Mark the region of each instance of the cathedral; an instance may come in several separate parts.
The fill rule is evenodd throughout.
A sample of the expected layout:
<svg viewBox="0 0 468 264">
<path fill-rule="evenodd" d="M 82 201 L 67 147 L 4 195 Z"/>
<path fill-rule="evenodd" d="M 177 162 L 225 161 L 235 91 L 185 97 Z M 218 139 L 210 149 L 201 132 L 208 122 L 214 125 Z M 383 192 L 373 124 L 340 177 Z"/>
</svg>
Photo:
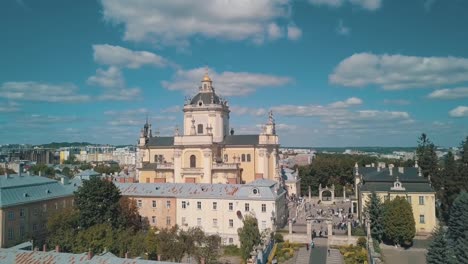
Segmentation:
<svg viewBox="0 0 468 264">
<path fill-rule="evenodd" d="M 268 179 L 280 182 L 280 170 L 278 164 L 278 157 L 279 139 L 275 129 L 275 121 L 271 111 L 261 134 L 247 135 L 237 135 L 229 123 L 230 111 L 228 102 L 216 94 L 211 78 L 206 73 L 199 87 L 198 94 L 185 102 L 183 109 L 184 117 L 182 131 L 175 127 L 174 136 L 152 136 L 151 125 L 147 121 L 141 132 L 138 144 L 138 177 L 140 183 L 226 183 L 233 184 L 248 183 L 258 179 Z"/>
</svg>

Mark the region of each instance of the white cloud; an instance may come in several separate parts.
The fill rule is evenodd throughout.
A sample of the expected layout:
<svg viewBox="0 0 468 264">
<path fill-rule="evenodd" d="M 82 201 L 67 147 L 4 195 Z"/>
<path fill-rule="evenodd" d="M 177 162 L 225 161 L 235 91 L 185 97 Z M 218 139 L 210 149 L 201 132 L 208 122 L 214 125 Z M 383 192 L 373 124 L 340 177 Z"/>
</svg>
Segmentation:
<svg viewBox="0 0 468 264">
<path fill-rule="evenodd" d="M 209 69 L 209 74 L 213 82 L 213 86 L 218 94 L 224 96 L 243 96 L 252 93 L 259 88 L 279 86 L 293 82 L 291 78 L 271 75 L 245 72 L 233 72 L 227 71 L 219 73 Z M 162 84 L 166 89 L 183 91 L 187 94 L 192 95 L 198 92 L 197 83 L 200 83 L 206 69 L 204 68 L 197 68 L 189 70 L 177 70 L 172 81 L 163 81 Z"/>
<path fill-rule="evenodd" d="M 78 94 L 78 87 L 73 84 L 68 83 L 62 84 L 54 84 L 34 82 L 5 82 L 0 87 L 0 97 L 12 100 L 37 101 L 42 102 L 53 102 L 76 103 L 90 101 L 90 96 Z"/>
<path fill-rule="evenodd" d="M 249 39 L 253 40 L 264 39 L 268 34 L 269 25 L 279 19 L 289 21 L 290 13 L 290 0 L 242 0 L 230 1 L 222 0 L 190 1 L 186 0 L 166 1 L 140 0 L 136 2 L 125 0 L 101 0 L 103 7 L 103 15 L 106 20 L 119 24 L 124 24 L 125 28 L 124 39 L 134 41 L 148 41 L 166 45 L 187 46 L 190 38 L 196 36 L 201 36 L 209 38 L 217 38 L 236 41 Z"/>
<path fill-rule="evenodd" d="M 382 0 L 309 0 L 310 3 L 314 5 L 324 5 L 332 7 L 341 7 L 344 3 L 349 2 L 349 3 L 360 7 L 364 9 L 372 11 L 376 10 L 380 8 L 382 4 Z"/>
<path fill-rule="evenodd" d="M 112 66 L 107 69 L 108 70 L 101 69 L 97 69 L 96 71 L 96 75 L 89 77 L 86 84 L 98 86 L 106 88 L 121 88 L 125 87 L 125 81 L 119 68 Z"/>
<path fill-rule="evenodd" d="M 338 27 L 337 25 L 336 32 L 340 35 L 349 35 L 351 31 L 352 30 L 348 27 L 344 26 L 343 21 L 340 19 L 338 22 Z"/>
<path fill-rule="evenodd" d="M 468 117 L 468 106 L 458 106 L 450 111 L 449 114 L 452 117 Z"/>
<path fill-rule="evenodd" d="M 237 116 L 245 115 L 262 116 L 266 115 L 267 114 L 267 110 L 264 108 L 254 108 L 238 106 L 231 106 L 230 108 L 231 112 Z"/>
<path fill-rule="evenodd" d="M 269 38 L 274 40 L 282 37 L 282 29 L 275 23 L 270 23 L 267 30 L 268 36 Z"/>
<path fill-rule="evenodd" d="M 384 104 L 395 105 L 408 105 L 412 103 L 408 100 L 402 99 L 385 99 L 383 100 Z"/>
<path fill-rule="evenodd" d="M 18 112 L 20 109 L 19 104 L 15 102 L 4 102 L 0 103 L 0 113 L 7 113 Z"/>
<path fill-rule="evenodd" d="M 182 112 L 182 107 L 178 105 L 174 105 L 176 106 L 172 106 L 162 110 L 162 113 L 178 113 Z"/>
<path fill-rule="evenodd" d="M 158 122 L 163 120 L 170 121 L 174 121 L 176 118 L 173 116 L 156 114 L 145 108 L 139 108 L 137 109 L 130 109 L 118 111 L 112 111 L 114 110 L 104 112 L 105 115 L 111 118 L 107 123 L 112 126 L 135 126 L 142 127 L 146 121 L 146 117 L 148 117 L 149 122 L 153 124 L 154 128 Z"/>
<path fill-rule="evenodd" d="M 468 98 L 468 87 L 457 87 L 459 88 L 447 89 L 442 89 L 436 90 L 429 94 L 427 98 L 434 99 L 457 99 Z"/>
<path fill-rule="evenodd" d="M 448 57 L 422 57 L 398 55 L 377 55 L 370 53 L 358 53 L 341 61 L 329 77 L 329 81 L 333 84 L 337 84 L 350 87 L 362 87 L 370 85 L 376 85 L 381 86 L 387 90 L 393 90 L 423 87 L 431 87 L 468 81 L 468 59 L 464 58 Z"/>
<path fill-rule="evenodd" d="M 124 68 L 131 68 L 135 69 L 143 66 L 148 65 L 159 67 L 163 67 L 168 65 L 169 63 L 166 59 L 154 53 L 146 51 L 135 51 L 122 47 L 118 46 L 114 46 L 107 44 L 103 44 L 99 45 L 93 45 L 94 55 L 94 59 L 97 63 L 105 65 L 116 66 Z"/>
<path fill-rule="evenodd" d="M 103 94 L 98 97 L 98 99 L 105 101 L 131 101 L 137 99 L 139 99 L 141 95 L 141 89 L 137 88 L 126 88 L 124 89 L 118 89 L 106 90 Z"/>
<path fill-rule="evenodd" d="M 288 39 L 292 40 L 296 40 L 300 38 L 302 35 L 302 30 L 296 26 L 292 25 L 289 25 L 287 28 L 287 33 Z"/>
<path fill-rule="evenodd" d="M 330 104 L 329 106 L 331 107 L 338 108 L 342 108 L 351 106 L 360 105 L 362 104 L 362 100 L 360 98 L 352 97 L 350 98 L 349 98 L 344 101 L 338 101 Z"/>
</svg>

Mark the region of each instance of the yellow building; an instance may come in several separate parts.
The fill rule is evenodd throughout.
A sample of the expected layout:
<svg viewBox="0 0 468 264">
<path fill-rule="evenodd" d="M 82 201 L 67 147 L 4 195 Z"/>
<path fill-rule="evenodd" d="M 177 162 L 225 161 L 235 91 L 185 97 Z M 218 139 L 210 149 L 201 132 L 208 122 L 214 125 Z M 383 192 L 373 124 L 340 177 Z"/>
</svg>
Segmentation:
<svg viewBox="0 0 468 264">
<path fill-rule="evenodd" d="M 262 133 L 254 135 L 236 135 L 233 129 L 229 126 L 230 111 L 228 102 L 216 94 L 212 81 L 206 73 L 200 85 L 198 94 L 186 101 L 183 109 L 184 117 L 182 132 L 177 127 L 172 137 L 152 136 L 151 125 L 147 122 L 141 132 L 139 142 L 139 181 L 143 183 L 159 183 L 163 182 L 176 183 L 229 183 L 233 184 L 250 182 L 261 178 L 280 181 L 280 174 L 278 164 L 278 154 L 279 140 L 275 130 L 275 122 L 270 111 L 268 122 L 265 125 Z"/>
<path fill-rule="evenodd" d="M 377 167 L 373 166 L 365 167 L 355 167 L 355 181 L 357 193 L 357 211 L 359 219 L 362 221 L 364 217 L 363 212 L 365 211 L 366 203 L 374 190 L 382 202 L 398 197 L 405 197 L 412 207 L 414 219 L 416 224 L 416 233 L 420 234 L 431 233 L 437 224 L 435 205 L 435 192 L 431 186 L 430 181 L 422 175 L 421 170 L 417 166 L 413 167 L 394 167 L 390 164 L 387 168 L 380 163 Z"/>
</svg>

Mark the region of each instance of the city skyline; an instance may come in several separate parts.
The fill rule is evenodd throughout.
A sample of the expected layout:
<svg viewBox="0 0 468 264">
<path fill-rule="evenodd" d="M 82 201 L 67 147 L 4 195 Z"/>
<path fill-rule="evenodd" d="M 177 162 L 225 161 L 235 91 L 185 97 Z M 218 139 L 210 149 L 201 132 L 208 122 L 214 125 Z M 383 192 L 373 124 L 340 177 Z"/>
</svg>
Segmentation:
<svg viewBox="0 0 468 264">
<path fill-rule="evenodd" d="M 87 2 L 10 0 L 0 3 L 0 25 L 5 39 L 0 44 L 0 128 L 0 144 L 15 143 L 37 144 L 67 141 L 116 144 L 135 144 L 147 114 L 155 130 L 162 135 L 173 135 L 175 126 L 182 127 L 184 97 L 196 95 L 204 73 L 208 70 L 217 94 L 229 100 L 231 110 L 231 125 L 238 134 L 258 134 L 267 119 L 269 109 L 274 112 L 281 145 L 286 146 L 336 147 L 355 146 L 415 146 L 420 133 L 427 133 L 434 143 L 441 146 L 457 146 L 466 137 L 468 129 L 468 51 L 465 47 L 468 42 L 468 33 L 462 28 L 468 21 L 463 15 L 468 8 L 467 1 L 414 0 L 409 1 L 367 0 L 251 1 L 157 2 L 140 0 L 136 5 L 124 0 Z"/>
</svg>

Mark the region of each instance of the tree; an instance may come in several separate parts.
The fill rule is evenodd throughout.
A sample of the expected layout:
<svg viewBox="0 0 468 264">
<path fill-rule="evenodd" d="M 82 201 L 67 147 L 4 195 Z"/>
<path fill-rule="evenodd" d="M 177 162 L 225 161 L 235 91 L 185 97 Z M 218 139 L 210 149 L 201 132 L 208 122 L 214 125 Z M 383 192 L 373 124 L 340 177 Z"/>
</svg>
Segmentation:
<svg viewBox="0 0 468 264">
<path fill-rule="evenodd" d="M 241 256 L 244 261 L 245 261 L 250 257 L 250 253 L 253 249 L 254 246 L 260 243 L 260 234 L 257 220 L 254 216 L 246 215 L 243 221 L 243 227 L 238 229 L 238 234 L 240 242 L 240 246 Z"/>
<path fill-rule="evenodd" d="M 466 231 L 468 231 L 468 192 L 461 192 L 455 200 L 451 209 L 450 210 L 450 218 L 448 224 L 448 236 L 450 243 L 452 247 L 453 247 L 460 242 L 458 240 L 464 236 Z"/>
<path fill-rule="evenodd" d="M 446 236 L 446 233 L 443 228 L 444 227 L 438 226 L 434 231 L 432 235 L 432 239 L 433 239 L 428 248 L 428 251 L 426 256 L 426 260 L 428 264 L 445 264 L 450 257 L 448 253 L 448 244 Z"/>
<path fill-rule="evenodd" d="M 444 157 L 444 165 L 437 175 L 434 180 L 434 186 L 437 190 L 437 198 L 441 201 L 440 212 L 440 218 L 446 222 L 449 220 L 449 214 L 451 206 L 457 196 L 461 192 L 461 187 L 465 184 L 460 177 L 459 166 L 457 166 L 454 156 L 451 152 L 447 152 L 449 153 Z"/>
<path fill-rule="evenodd" d="M 97 224 L 109 223 L 112 227 L 117 228 L 121 227 L 120 208 L 120 204 L 119 202 L 121 197 L 119 189 L 111 182 L 93 176 L 90 180 L 83 181 L 83 185 L 75 192 L 75 197 L 76 205 L 80 212 L 79 221 L 80 228 L 87 228 Z"/>
<path fill-rule="evenodd" d="M 144 241 L 144 246 L 145 252 L 147 255 L 148 259 L 152 260 L 156 260 L 157 256 L 157 239 L 156 230 L 151 228 L 147 232 Z"/>
<path fill-rule="evenodd" d="M 173 227 L 168 229 L 161 229 L 157 235 L 156 239 L 157 241 L 157 253 L 161 258 L 161 260 L 171 260 L 176 261 L 182 259 L 185 250 L 181 244 L 178 238 L 178 226 Z"/>
<path fill-rule="evenodd" d="M 382 223 L 383 213 L 383 206 L 379 198 L 374 191 L 373 193 L 372 191 L 370 198 L 366 203 L 366 212 L 369 218 L 371 226 L 371 236 L 379 242 L 383 241 L 382 240 L 383 235 L 384 231 L 384 228 Z"/>
<path fill-rule="evenodd" d="M 437 170 L 438 161 L 437 156 L 435 150 L 435 146 L 430 140 L 425 133 L 422 133 L 418 141 L 418 146 L 416 150 L 416 154 L 418 159 L 418 164 L 421 168 L 422 172 L 425 177 L 428 177 L 429 175 L 434 176 Z"/>
<path fill-rule="evenodd" d="M 117 242 L 115 238 L 114 230 L 109 223 L 104 223 L 100 224 L 97 224 L 90 227 L 79 232 L 78 233 L 74 244 L 73 251 L 77 253 L 80 252 L 92 251 L 94 253 L 101 253 L 105 251 L 113 251 L 115 252 L 114 248 Z"/>
<path fill-rule="evenodd" d="M 47 222 L 47 229 L 48 233 L 47 238 L 47 244 L 52 245 L 59 245 L 62 251 L 67 252 L 71 252 L 73 248 L 77 231 L 79 212 L 73 208 L 69 207 L 62 210 L 48 217 Z"/>
<path fill-rule="evenodd" d="M 463 235 L 457 239 L 458 243 L 456 244 L 455 245 L 453 249 L 454 255 L 456 261 L 453 263 L 468 263 L 468 230 L 465 230 Z"/>
<path fill-rule="evenodd" d="M 392 201 L 386 201 L 383 206 L 385 206 L 384 211 L 383 223 L 385 235 L 385 239 L 397 245 L 407 245 L 411 244 L 416 232 L 415 227 L 415 221 L 413 216 L 412 207 L 405 198 L 396 196 Z"/>
<path fill-rule="evenodd" d="M 71 154 L 72 155 L 69 155 L 68 159 L 63 162 L 65 164 L 79 164 L 79 160 L 78 162 L 77 159 L 75 155 Z"/>
<path fill-rule="evenodd" d="M 218 263 L 219 251 L 221 243 L 221 237 L 218 235 L 211 235 L 207 236 L 204 236 L 203 241 L 203 245 L 198 248 L 197 251 L 197 257 L 198 263 L 202 263 L 201 259 L 203 258 L 205 260 L 204 263 L 209 264 L 214 264 Z"/>
<path fill-rule="evenodd" d="M 139 214 L 137 205 L 135 200 L 124 196 L 120 198 L 119 202 L 120 212 L 120 220 L 119 218 L 120 224 L 118 225 L 133 229 L 136 231 L 143 229 L 146 227 Z"/>
<path fill-rule="evenodd" d="M 68 167 L 64 167 L 62 170 L 62 174 L 66 176 L 71 178 L 72 176 L 73 178 L 73 173 L 71 169 Z"/>
</svg>

